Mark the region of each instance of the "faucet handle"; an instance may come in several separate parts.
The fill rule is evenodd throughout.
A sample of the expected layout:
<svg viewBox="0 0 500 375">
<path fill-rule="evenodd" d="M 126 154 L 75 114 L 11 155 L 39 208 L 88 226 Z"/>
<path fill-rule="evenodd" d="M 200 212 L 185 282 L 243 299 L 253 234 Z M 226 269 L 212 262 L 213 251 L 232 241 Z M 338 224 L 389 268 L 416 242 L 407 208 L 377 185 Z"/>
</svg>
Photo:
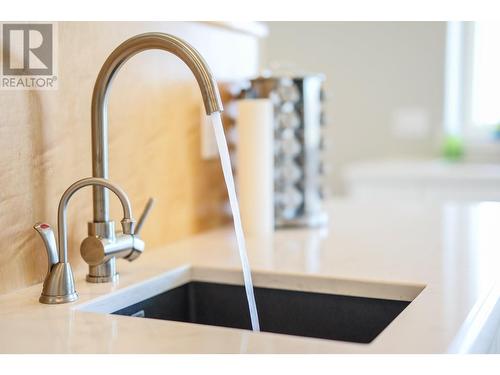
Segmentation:
<svg viewBox="0 0 500 375">
<path fill-rule="evenodd" d="M 136 259 L 141 255 L 144 250 L 144 242 L 139 237 L 140 231 L 154 204 L 154 200 L 151 196 L 148 200 L 136 226 L 135 230 L 132 237 L 132 247 L 131 245 L 132 250 L 128 256 L 123 259 L 129 260 L 127 261 L 132 261 Z"/>
<path fill-rule="evenodd" d="M 55 238 L 54 233 L 50 225 L 45 223 L 36 223 L 33 227 L 40 235 L 44 243 L 46 250 L 48 258 L 48 270 L 50 273 L 51 267 L 55 264 L 59 262 L 58 251 Z"/>
<path fill-rule="evenodd" d="M 154 198 L 150 197 L 147 202 L 143 211 L 137 223 L 134 233 L 134 235 L 139 235 L 139 234 L 146 219 L 148 217 L 151 210 L 154 204 Z"/>
<path fill-rule="evenodd" d="M 46 304 L 55 304 L 72 302 L 78 299 L 78 295 L 75 290 L 73 274 L 69 263 L 59 258 L 58 251 L 55 238 L 54 233 L 50 225 L 45 223 L 36 223 L 33 227 L 40 235 L 45 245 L 48 257 L 48 271 L 43 284 L 42 293 L 39 299 L 40 302 Z"/>
</svg>

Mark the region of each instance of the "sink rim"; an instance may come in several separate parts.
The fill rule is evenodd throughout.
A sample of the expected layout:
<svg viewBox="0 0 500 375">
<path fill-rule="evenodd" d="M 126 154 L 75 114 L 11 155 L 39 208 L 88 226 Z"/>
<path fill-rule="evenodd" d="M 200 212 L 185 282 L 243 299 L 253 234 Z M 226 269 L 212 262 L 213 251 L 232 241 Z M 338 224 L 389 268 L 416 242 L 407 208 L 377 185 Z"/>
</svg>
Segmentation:
<svg viewBox="0 0 500 375">
<path fill-rule="evenodd" d="M 294 273 L 258 270 L 252 270 L 253 286 L 258 287 L 351 296 L 395 300 L 413 302 L 427 286 L 425 284 L 409 282 L 392 282 L 362 279 L 339 278 L 315 274 Z M 157 295 L 192 281 L 197 281 L 219 283 L 234 285 L 243 285 L 243 279 L 240 268 L 219 268 L 187 264 L 175 268 L 153 277 L 79 304 L 73 308 L 77 311 L 108 314 Z"/>
</svg>

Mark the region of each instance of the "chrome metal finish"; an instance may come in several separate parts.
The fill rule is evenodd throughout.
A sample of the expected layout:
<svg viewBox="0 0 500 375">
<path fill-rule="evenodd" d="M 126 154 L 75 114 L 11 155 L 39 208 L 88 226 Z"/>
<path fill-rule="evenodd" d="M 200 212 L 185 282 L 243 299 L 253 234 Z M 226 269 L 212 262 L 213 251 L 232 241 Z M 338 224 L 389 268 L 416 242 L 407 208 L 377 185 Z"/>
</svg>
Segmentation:
<svg viewBox="0 0 500 375">
<path fill-rule="evenodd" d="M 135 230 L 135 234 L 139 234 L 145 222 L 145 221 L 149 214 L 154 204 L 154 200 L 153 198 L 149 198 L 143 211 L 137 223 Z"/>
<path fill-rule="evenodd" d="M 133 233 L 133 224 L 135 221 L 132 216 L 132 211 L 130 202 L 125 192 L 119 187 L 115 185 L 108 180 L 102 178 L 90 177 L 78 181 L 69 187 L 63 195 L 60 202 L 58 212 L 59 255 L 60 259 L 66 260 L 67 254 L 67 226 L 66 209 L 69 200 L 74 193 L 83 187 L 91 185 L 99 185 L 113 191 L 119 199 L 122 206 L 124 216 L 122 222 L 123 232 L 127 234 Z"/>
<path fill-rule="evenodd" d="M 141 253 L 144 249 L 144 242 L 134 235 L 120 234 L 115 239 L 99 238 L 101 237 L 91 236 L 87 237 L 81 244 L 81 254 L 84 260 L 91 266 L 97 266 L 107 262 L 114 257 L 127 259 L 131 256 L 135 259 L 136 257 L 132 256 L 135 253 Z"/>
<path fill-rule="evenodd" d="M 192 71 L 199 85 L 207 114 L 211 114 L 215 112 L 221 112 L 223 108 L 222 103 L 215 79 L 207 64 L 197 50 L 181 39 L 171 35 L 162 33 L 145 33 L 133 37 L 125 41 L 114 50 L 104 63 L 98 75 L 94 88 L 92 100 L 92 153 L 93 173 L 94 177 L 108 178 L 108 125 L 107 102 L 109 90 L 113 79 L 124 63 L 130 58 L 140 52 L 152 49 L 157 49 L 172 53 L 181 59 Z M 109 220 L 109 209 L 108 196 L 105 190 L 99 187 L 94 187 L 93 192 L 94 222 L 105 222 Z"/>
<path fill-rule="evenodd" d="M 50 268 L 52 270 L 48 273 L 43 285 L 42 293 L 38 301 L 45 304 L 54 304 L 67 303 L 75 301 L 78 299 L 78 295 L 75 289 L 74 282 L 74 278 L 71 267 L 69 263 L 58 262 Z"/>
<path fill-rule="evenodd" d="M 115 223 L 112 221 L 107 221 L 109 222 L 104 222 L 100 223 L 90 222 L 87 224 L 88 228 L 88 235 L 96 236 L 100 236 L 108 238 L 114 238 L 115 236 Z"/>
<path fill-rule="evenodd" d="M 42 293 L 39 302 L 49 304 L 65 303 L 75 301 L 78 297 L 75 288 L 72 270 L 67 258 L 67 207 L 70 199 L 76 191 L 86 186 L 93 185 L 100 185 L 113 191 L 119 198 L 123 208 L 124 218 L 122 221 L 124 230 L 133 230 L 133 226 L 134 220 L 132 216 L 131 207 L 129 200 L 125 192 L 115 185 L 104 179 L 91 177 L 80 180 L 71 185 L 63 194 L 59 203 L 58 212 L 58 247 L 56 244 L 54 233 L 50 226 L 44 223 L 38 223 L 33 227 L 40 235 L 45 245 L 48 257 L 49 268 L 43 286 Z"/>
<path fill-rule="evenodd" d="M 122 228 L 122 233 L 115 233 L 115 223 L 110 221 L 97 223 L 93 222 L 88 224 L 88 230 L 89 236 L 83 240 L 80 246 L 80 252 L 82 257 L 89 266 L 89 272 L 85 280 L 95 283 L 113 282 L 117 280 L 119 276 L 116 268 L 116 258 L 121 258 L 132 261 L 138 258 L 144 250 L 144 242 L 137 236 L 144 223 L 152 207 L 154 201 L 150 197 L 136 227 L 135 221 L 125 217 L 121 222 Z"/>
<path fill-rule="evenodd" d="M 269 98 L 273 104 L 274 110 L 274 140 L 275 144 L 274 167 L 274 197 L 275 227 L 289 227 L 302 226 L 315 227 L 323 225 L 327 222 L 328 218 L 323 206 L 324 197 L 323 148 L 325 120 L 323 87 L 324 77 L 318 74 L 292 75 L 287 74 L 256 78 L 251 81 L 249 89 L 244 92 L 242 96 L 249 98 Z"/>
<path fill-rule="evenodd" d="M 130 38 L 117 47 L 105 61 L 97 77 L 93 92 L 91 117 L 92 125 L 92 159 L 93 177 L 108 178 L 108 95 L 113 79 L 126 61 L 135 55 L 146 50 L 157 49 L 172 53 L 178 57 L 190 68 L 198 83 L 202 96 L 207 115 L 224 110 L 216 82 L 207 64 L 197 50 L 181 39 L 171 35 L 162 33 L 145 33 Z M 144 243 L 136 237 L 130 237 L 119 235 L 115 236 L 109 221 L 109 199 L 107 191 L 96 185 L 93 189 L 93 223 L 89 224 L 89 237 L 82 243 L 81 254 L 89 264 L 89 273 L 86 279 L 91 282 L 106 282 L 116 280 L 117 275 L 116 270 L 115 257 L 122 257 L 130 261 L 139 257 L 144 248 Z M 152 201 L 149 201 L 137 227 L 137 232 L 141 229 L 152 205 Z M 133 233 L 132 223 L 122 222 L 123 234 Z"/>
<path fill-rule="evenodd" d="M 37 223 L 33 228 L 38 232 L 42 239 L 44 243 L 47 252 L 48 262 L 48 272 L 50 272 L 52 266 L 59 262 L 59 257 L 57 249 L 57 244 L 55 238 L 54 233 L 51 227 L 47 224 L 41 223 Z"/>
<path fill-rule="evenodd" d="M 89 265 L 89 272 L 86 276 L 86 281 L 94 283 L 100 283 L 115 282 L 119 279 L 119 275 L 117 271 L 116 264 L 116 258 L 110 258 L 107 262 L 95 266 Z"/>
</svg>

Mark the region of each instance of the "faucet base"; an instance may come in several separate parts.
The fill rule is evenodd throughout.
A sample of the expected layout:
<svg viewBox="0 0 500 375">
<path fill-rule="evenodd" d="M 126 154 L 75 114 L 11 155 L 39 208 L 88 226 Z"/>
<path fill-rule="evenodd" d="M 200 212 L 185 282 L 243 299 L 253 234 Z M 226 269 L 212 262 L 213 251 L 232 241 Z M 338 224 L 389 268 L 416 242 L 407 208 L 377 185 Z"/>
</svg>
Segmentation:
<svg viewBox="0 0 500 375">
<path fill-rule="evenodd" d="M 89 265 L 89 272 L 86 277 L 87 282 L 96 283 L 100 283 L 115 282 L 118 280 L 119 276 L 116 269 L 116 259 L 117 258 L 113 257 L 106 262 L 95 266 Z"/>
<path fill-rule="evenodd" d="M 117 272 L 116 274 L 109 276 L 95 276 L 88 274 L 86 276 L 86 281 L 92 283 L 101 283 L 114 282 L 118 281 L 119 277 L 119 275 Z"/>
<path fill-rule="evenodd" d="M 39 299 L 39 302 L 45 304 L 59 304 L 73 302 L 77 300 L 79 295 L 75 292 L 69 295 L 57 296 L 41 295 Z"/>
<path fill-rule="evenodd" d="M 66 262 L 59 262 L 53 265 L 52 265 L 44 281 L 41 295 L 38 301 L 45 304 L 58 304 L 72 302 L 78 299 L 78 295 L 75 289 L 74 278 L 70 263 Z"/>
</svg>

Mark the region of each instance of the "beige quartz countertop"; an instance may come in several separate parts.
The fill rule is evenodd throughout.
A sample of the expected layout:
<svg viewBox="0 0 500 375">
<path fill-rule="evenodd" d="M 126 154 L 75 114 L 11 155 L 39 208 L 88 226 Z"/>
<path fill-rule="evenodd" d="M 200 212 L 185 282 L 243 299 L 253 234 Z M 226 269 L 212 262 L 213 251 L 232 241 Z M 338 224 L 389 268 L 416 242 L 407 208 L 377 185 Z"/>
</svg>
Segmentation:
<svg viewBox="0 0 500 375">
<path fill-rule="evenodd" d="M 161 248 L 149 249 L 135 262 L 118 261 L 120 280 L 115 284 L 88 284 L 83 273 L 76 273 L 76 287 L 80 297 L 76 303 L 49 306 L 38 303 L 42 284 L 0 296 L 0 353 L 378 353 L 435 353 L 481 351 L 495 351 L 499 343 L 500 317 L 498 277 L 500 265 L 500 203 L 486 202 L 469 204 L 408 202 L 401 203 L 355 201 L 346 199 L 328 202 L 329 225 L 321 229 L 278 230 L 272 238 L 248 238 L 247 243 L 255 284 L 304 290 L 341 292 L 356 295 L 417 298 L 370 344 L 358 344 L 184 323 L 136 318 L 84 311 L 112 296 L 122 301 L 136 285 L 164 284 L 172 272 L 185 279 L 212 280 L 222 282 L 241 282 L 240 265 L 232 228 L 225 228 L 201 234 Z"/>
</svg>

